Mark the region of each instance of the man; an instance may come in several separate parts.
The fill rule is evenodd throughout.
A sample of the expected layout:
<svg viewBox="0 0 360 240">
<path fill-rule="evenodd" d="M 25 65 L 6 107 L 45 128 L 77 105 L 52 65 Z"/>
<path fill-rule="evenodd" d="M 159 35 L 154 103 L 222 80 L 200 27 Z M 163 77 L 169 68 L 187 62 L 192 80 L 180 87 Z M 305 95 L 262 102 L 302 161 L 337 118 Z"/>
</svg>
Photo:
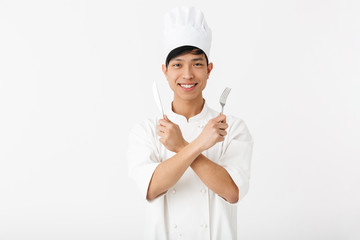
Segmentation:
<svg viewBox="0 0 360 240">
<path fill-rule="evenodd" d="M 237 231 L 237 220 L 236 204 L 247 194 L 249 183 L 250 163 L 252 152 L 253 140 L 244 121 L 233 116 L 226 116 L 208 107 L 202 94 L 214 65 L 208 61 L 211 43 L 211 30 L 207 25 L 203 15 L 200 11 L 192 7 L 173 8 L 165 17 L 165 63 L 162 67 L 163 72 L 174 95 L 174 99 L 163 119 L 149 119 L 133 127 L 130 134 L 128 155 L 129 169 L 129 175 L 135 180 L 148 204 L 148 219 L 146 223 L 145 239 L 161 240 L 166 239 L 236 239 Z"/>
</svg>

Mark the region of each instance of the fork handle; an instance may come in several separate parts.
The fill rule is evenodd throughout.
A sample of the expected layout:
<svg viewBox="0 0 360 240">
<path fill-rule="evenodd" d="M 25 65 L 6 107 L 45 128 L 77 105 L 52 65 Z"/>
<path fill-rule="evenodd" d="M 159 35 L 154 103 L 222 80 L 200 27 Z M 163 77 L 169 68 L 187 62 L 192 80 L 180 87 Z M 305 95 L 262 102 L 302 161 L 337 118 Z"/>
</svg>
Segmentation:
<svg viewBox="0 0 360 240">
<path fill-rule="evenodd" d="M 221 109 L 221 114 L 223 114 L 223 110 L 224 106 L 225 105 L 221 104 L 222 110 Z M 220 122 L 223 123 L 223 121 Z"/>
</svg>

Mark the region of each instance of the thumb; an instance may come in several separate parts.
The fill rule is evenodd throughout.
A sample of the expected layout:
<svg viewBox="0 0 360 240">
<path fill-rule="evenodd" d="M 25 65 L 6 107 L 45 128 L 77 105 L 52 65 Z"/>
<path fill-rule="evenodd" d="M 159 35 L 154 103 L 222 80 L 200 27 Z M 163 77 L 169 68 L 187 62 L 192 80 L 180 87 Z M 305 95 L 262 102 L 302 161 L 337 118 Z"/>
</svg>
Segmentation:
<svg viewBox="0 0 360 240">
<path fill-rule="evenodd" d="M 164 119 L 170 122 L 171 122 L 168 118 L 166 114 L 164 114 Z"/>
<path fill-rule="evenodd" d="M 226 115 L 224 115 L 224 114 L 220 112 L 220 113 L 216 118 L 217 122 L 224 122 L 222 121 L 226 120 Z"/>
</svg>

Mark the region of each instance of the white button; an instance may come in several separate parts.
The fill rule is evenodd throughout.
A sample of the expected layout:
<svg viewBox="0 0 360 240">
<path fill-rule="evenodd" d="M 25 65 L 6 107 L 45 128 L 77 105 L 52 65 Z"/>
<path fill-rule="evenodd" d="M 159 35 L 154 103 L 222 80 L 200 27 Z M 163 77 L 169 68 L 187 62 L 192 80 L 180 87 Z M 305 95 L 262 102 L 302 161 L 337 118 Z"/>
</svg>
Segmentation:
<svg viewBox="0 0 360 240">
<path fill-rule="evenodd" d="M 175 228 L 177 228 L 177 225 L 175 224 L 172 226 Z"/>
<path fill-rule="evenodd" d="M 202 193 L 206 193 L 206 189 L 202 189 L 201 191 Z"/>
<path fill-rule="evenodd" d="M 175 194 L 176 192 L 176 190 L 174 188 L 172 191 L 172 194 Z"/>
<path fill-rule="evenodd" d="M 204 228 L 207 228 L 207 224 L 201 224 L 200 226 Z"/>
<path fill-rule="evenodd" d="M 182 236 L 182 234 L 181 234 L 178 235 L 180 239 Z"/>
</svg>

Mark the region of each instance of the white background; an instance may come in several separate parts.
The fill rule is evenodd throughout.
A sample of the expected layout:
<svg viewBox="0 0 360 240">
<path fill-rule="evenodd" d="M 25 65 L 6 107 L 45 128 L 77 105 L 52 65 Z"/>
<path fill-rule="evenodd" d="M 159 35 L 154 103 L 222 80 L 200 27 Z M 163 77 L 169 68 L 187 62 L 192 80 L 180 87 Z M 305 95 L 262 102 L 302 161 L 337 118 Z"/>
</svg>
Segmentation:
<svg viewBox="0 0 360 240">
<path fill-rule="evenodd" d="M 153 80 L 157 80 L 164 103 L 168 104 L 173 96 L 161 71 L 163 16 L 166 11 L 178 5 L 190 4 L 202 9 L 214 35 L 210 59 L 214 64 L 214 69 L 203 94 L 210 107 L 220 111 L 218 99 L 226 85 L 232 88 L 224 113 L 244 118 L 255 140 L 250 190 L 239 206 L 239 240 L 360 240 L 359 146 L 360 130 L 360 2 L 342 0 L 208 1 L 139 1 L 0 1 L 0 240 L 51 240 L 55 239 L 88 240 L 141 239 L 144 224 L 143 217 L 145 203 L 135 185 L 127 176 L 126 152 L 129 129 L 136 122 L 159 113 L 154 102 L 151 89 Z"/>
</svg>

